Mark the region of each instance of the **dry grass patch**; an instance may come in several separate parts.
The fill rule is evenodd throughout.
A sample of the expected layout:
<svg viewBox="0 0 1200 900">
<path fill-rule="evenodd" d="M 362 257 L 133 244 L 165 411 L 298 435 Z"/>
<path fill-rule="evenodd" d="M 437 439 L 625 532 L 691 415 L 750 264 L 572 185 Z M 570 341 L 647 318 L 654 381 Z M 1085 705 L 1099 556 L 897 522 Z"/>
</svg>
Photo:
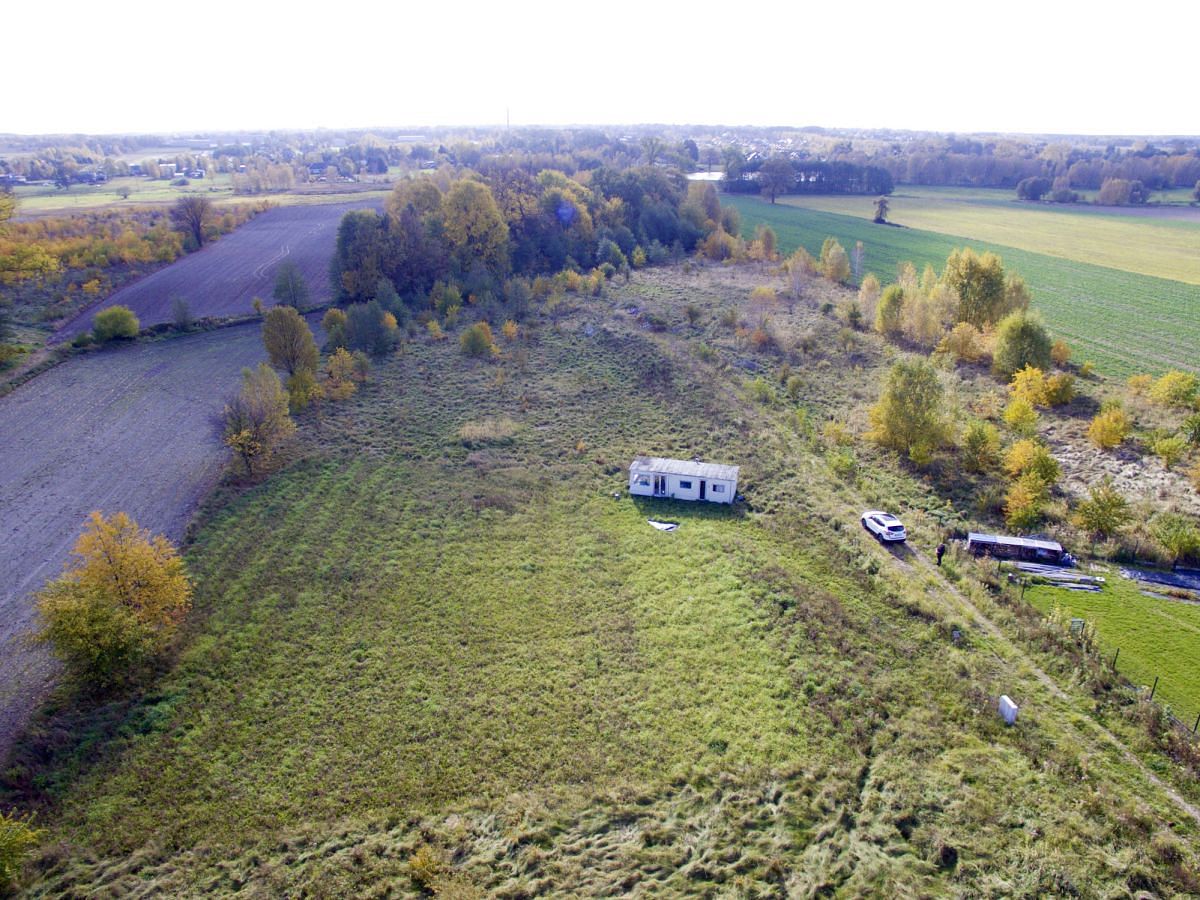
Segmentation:
<svg viewBox="0 0 1200 900">
<path fill-rule="evenodd" d="M 471 449 L 490 445 L 510 443 L 520 429 L 521 425 L 508 416 L 499 416 L 465 423 L 458 431 L 458 436 L 463 445 Z"/>
</svg>

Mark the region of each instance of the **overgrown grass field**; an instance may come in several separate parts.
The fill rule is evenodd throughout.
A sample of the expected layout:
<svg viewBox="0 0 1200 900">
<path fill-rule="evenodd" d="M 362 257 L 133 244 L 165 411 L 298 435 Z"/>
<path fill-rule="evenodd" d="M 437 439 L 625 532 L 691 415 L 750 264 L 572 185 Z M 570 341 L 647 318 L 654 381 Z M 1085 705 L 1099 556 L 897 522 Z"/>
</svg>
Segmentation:
<svg viewBox="0 0 1200 900">
<path fill-rule="evenodd" d="M 466 361 L 453 341 L 419 340 L 384 362 L 352 401 L 308 415 L 282 470 L 261 485 L 216 496 L 187 554 L 199 593 L 181 656 L 147 696 L 44 722 L 23 768 L 5 775 L 9 790 L 40 798 L 57 842 L 35 864 L 41 877 L 32 894 L 121 892 L 355 895 L 431 891 L 456 897 L 648 893 L 670 895 L 1038 895 L 1068 889 L 1088 894 L 1183 885 L 1150 850 L 1151 837 L 1176 849 L 1166 809 L 1120 756 L 1097 751 L 1083 769 L 1073 715 L 993 643 L 957 617 L 937 583 L 868 541 L 856 522 L 854 493 L 833 477 L 786 409 L 745 399 L 733 338 L 718 323 L 722 309 L 745 304 L 752 281 L 739 288 L 679 272 L 649 276 L 529 327 L 491 362 Z M 732 508 L 629 499 L 626 466 L 640 452 L 739 463 L 748 503 Z M 1020 728 L 1005 729 L 991 705 L 1002 690 L 1027 703 Z M 674 534 L 651 529 L 649 517 L 680 522 Z M 684 302 L 701 310 L 695 326 L 682 326 Z M 646 312 L 669 327 L 650 330 Z"/>
<path fill-rule="evenodd" d="M 1101 593 L 1068 591 L 1047 586 L 1032 586 L 1026 597 L 1047 615 L 1059 606 L 1071 616 L 1082 618 L 1096 626 L 1098 641 L 1110 659 L 1119 648 L 1118 671 L 1133 683 L 1150 688 L 1159 677 L 1155 697 L 1170 705 L 1173 712 L 1191 726 L 1200 711 L 1200 671 L 1196 664 L 1196 649 L 1200 640 L 1200 606 L 1173 598 L 1147 596 L 1143 590 L 1155 590 L 1154 585 L 1144 585 L 1122 578 L 1114 569 L 1106 572 L 1107 582 Z"/>
<path fill-rule="evenodd" d="M 1194 314 L 1200 302 L 1200 287 L 1179 281 L 1054 256 L 1046 252 L 1033 252 L 962 234 L 875 225 L 870 220 L 871 205 L 863 197 L 854 202 L 864 205 L 860 214 L 848 215 L 767 202 L 753 197 L 728 196 L 723 199 L 740 210 L 744 235 L 750 236 L 758 223 L 766 223 L 776 231 L 782 248 L 789 252 L 802 244 L 815 255 L 826 237 L 835 236 L 851 254 L 857 241 L 863 241 L 865 252 L 863 272 L 875 272 L 885 284 L 894 279 L 898 264 L 912 261 L 919 271 L 928 263 L 940 271 L 952 249 L 964 246 L 999 253 L 1006 269 L 1024 278 L 1053 331 L 1073 345 L 1076 362 L 1093 361 L 1101 373 L 1120 377 L 1140 372 L 1160 373 L 1171 368 L 1199 370 L 1195 349 L 1200 343 L 1200 318 Z M 1094 217 L 1081 214 L 1068 217 L 1086 231 Z M 978 209 L 977 216 L 1005 218 L 1006 210 Z M 1123 234 L 1142 225 L 1142 219 L 1116 225 Z M 1200 234 L 1193 226 L 1189 232 L 1179 225 L 1181 237 Z M 1044 214 L 1033 211 L 1019 214 L 1034 221 Z M 1155 223 L 1175 233 L 1176 227 Z"/>
</svg>

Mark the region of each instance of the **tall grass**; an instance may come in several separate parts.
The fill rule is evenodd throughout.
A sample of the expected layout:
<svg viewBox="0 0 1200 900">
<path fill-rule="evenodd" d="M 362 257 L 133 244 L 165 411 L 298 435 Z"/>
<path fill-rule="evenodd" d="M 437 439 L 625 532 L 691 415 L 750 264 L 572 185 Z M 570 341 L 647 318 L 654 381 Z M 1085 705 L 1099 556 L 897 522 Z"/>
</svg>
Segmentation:
<svg viewBox="0 0 1200 900">
<path fill-rule="evenodd" d="M 740 398 L 741 377 L 668 333 L 647 335 L 629 307 L 682 321 L 684 301 L 713 313 L 740 300 L 737 291 L 678 274 L 645 278 L 529 337 L 527 361 L 466 362 L 449 342 L 415 343 L 349 400 L 308 423 L 290 466 L 253 490 L 215 499 L 188 555 L 199 584 L 196 619 L 179 660 L 147 696 L 110 710 L 109 742 L 65 737 L 86 732 L 89 712 L 47 728 L 21 790 L 42 800 L 59 845 L 42 853 L 35 895 L 153 890 L 163 893 L 362 894 L 382 884 L 461 896 L 627 893 L 779 895 L 983 893 L 996 887 L 1035 896 L 1072 884 L 1082 893 L 1121 892 L 1133 872 L 1164 888 L 1179 884 L 1156 862 L 1108 863 L 1136 857 L 1158 820 L 1161 798 L 1135 799 L 1125 761 L 1100 757 L 1082 780 L 1074 733 L 1033 677 L 970 635 L 930 581 L 889 559 L 855 528 L 856 498 L 795 429 L 790 411 Z M 624 467 L 639 452 L 739 462 L 750 504 L 732 508 L 629 498 Z M 1001 691 L 1028 702 L 1021 729 L 1004 729 L 991 706 Z M 516 422 L 503 442 L 464 446 L 466 424 Z M 733 340 L 713 324 L 702 338 L 727 354 Z M 649 517 L 679 521 L 674 534 L 649 528 Z"/>
</svg>

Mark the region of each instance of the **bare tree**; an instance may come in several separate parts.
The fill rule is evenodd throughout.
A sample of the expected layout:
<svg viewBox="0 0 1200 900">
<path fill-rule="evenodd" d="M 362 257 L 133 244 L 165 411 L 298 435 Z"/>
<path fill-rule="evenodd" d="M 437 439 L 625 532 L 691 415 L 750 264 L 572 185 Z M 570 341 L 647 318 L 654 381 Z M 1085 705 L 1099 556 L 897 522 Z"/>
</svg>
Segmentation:
<svg viewBox="0 0 1200 900">
<path fill-rule="evenodd" d="M 177 229 L 189 234 L 193 238 L 197 248 L 202 247 L 205 239 L 205 227 L 213 212 L 212 202 L 205 196 L 194 194 L 188 194 L 178 198 L 171 209 L 171 217 Z"/>
</svg>

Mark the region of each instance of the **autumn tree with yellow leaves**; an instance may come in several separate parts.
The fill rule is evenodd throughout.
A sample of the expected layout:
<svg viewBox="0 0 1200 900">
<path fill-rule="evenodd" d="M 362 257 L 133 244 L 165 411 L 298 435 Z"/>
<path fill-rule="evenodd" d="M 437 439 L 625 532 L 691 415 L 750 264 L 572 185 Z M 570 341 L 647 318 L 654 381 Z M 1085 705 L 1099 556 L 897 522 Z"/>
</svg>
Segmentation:
<svg viewBox="0 0 1200 900">
<path fill-rule="evenodd" d="M 64 664 L 69 675 L 90 687 L 105 687 L 126 678 L 140 664 L 165 650 L 191 603 L 192 589 L 184 563 L 173 545 L 162 535 L 153 536 L 121 511 L 108 518 L 98 511 L 91 513 L 73 550 L 75 561 L 36 595 L 40 625 L 35 639 L 46 644 Z"/>
</svg>

